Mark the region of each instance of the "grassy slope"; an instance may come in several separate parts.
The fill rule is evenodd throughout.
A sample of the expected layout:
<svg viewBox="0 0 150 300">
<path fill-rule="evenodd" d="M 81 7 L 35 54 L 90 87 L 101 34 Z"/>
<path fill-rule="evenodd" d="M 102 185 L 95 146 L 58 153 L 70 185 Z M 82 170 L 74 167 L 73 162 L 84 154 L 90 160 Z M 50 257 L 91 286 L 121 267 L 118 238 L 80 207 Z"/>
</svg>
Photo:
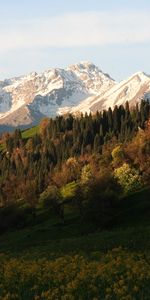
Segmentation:
<svg viewBox="0 0 150 300">
<path fill-rule="evenodd" d="M 0 142 L 0 152 L 4 150 L 4 144 L 1 144 Z"/>
<path fill-rule="evenodd" d="M 39 130 L 39 126 L 38 125 L 33 127 L 22 131 L 22 137 L 23 139 L 27 139 L 32 137 L 37 134 L 38 134 Z M 0 152 L 3 151 L 7 150 L 6 149 L 6 147 L 4 143 L 0 143 Z"/>
<path fill-rule="evenodd" d="M 35 126 L 26 130 L 22 131 L 22 138 L 26 139 L 29 138 L 33 137 L 33 136 L 39 132 L 39 126 Z"/>
<path fill-rule="evenodd" d="M 35 225 L 33 224 L 24 228 L 8 232 L 0 236 L 0 252 L 8 253 L 12 256 L 20 256 L 24 255 L 32 258 L 44 256 L 47 257 L 58 257 L 64 254 L 81 253 L 85 255 L 88 255 L 96 251 L 100 251 L 104 252 L 115 247 L 121 246 L 130 250 L 143 251 L 141 252 L 149 251 L 150 247 L 150 241 L 149 237 L 150 233 L 150 202 L 149 197 L 150 189 L 146 189 L 123 200 L 120 206 L 120 213 L 112 220 L 113 227 L 103 231 L 95 230 L 94 226 L 90 224 L 86 225 L 81 222 L 77 215 L 70 213 L 66 213 L 66 223 L 63 227 L 57 218 L 48 215 L 44 213 L 39 215 Z"/>
</svg>

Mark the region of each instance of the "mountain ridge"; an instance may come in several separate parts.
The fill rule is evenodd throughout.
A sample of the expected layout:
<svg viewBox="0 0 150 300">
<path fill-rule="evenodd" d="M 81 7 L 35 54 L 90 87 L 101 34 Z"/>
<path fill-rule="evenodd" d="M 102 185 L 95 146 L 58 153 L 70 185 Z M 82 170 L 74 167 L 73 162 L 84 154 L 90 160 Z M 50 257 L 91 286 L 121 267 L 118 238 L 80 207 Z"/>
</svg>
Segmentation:
<svg viewBox="0 0 150 300">
<path fill-rule="evenodd" d="M 40 73 L 33 72 L 28 74 L 27 75 L 4 80 L 1 84 L 0 91 L 0 125 L 21 126 L 35 124 L 37 121 L 33 115 L 39 115 L 53 117 L 57 114 L 60 107 L 75 106 L 88 97 L 92 95 L 97 95 L 98 92 L 108 90 L 111 86 L 115 84 L 114 81 L 108 74 L 104 74 L 100 69 L 90 62 L 82 62 L 82 63 L 71 65 L 65 69 L 57 68 L 56 69 L 52 68 Z M 18 110 L 19 114 L 16 114 Z M 22 114 L 22 120 L 20 119 Z"/>
<path fill-rule="evenodd" d="M 97 94 L 94 98 L 94 96 L 88 98 L 77 106 L 78 107 L 73 108 L 69 108 L 69 107 L 66 109 L 68 113 L 76 113 L 79 111 L 83 113 L 87 112 L 89 113 L 90 112 L 94 113 L 98 110 L 102 110 L 110 108 L 108 107 L 114 108 L 115 105 L 125 105 L 126 101 L 128 101 L 131 106 L 133 106 L 140 102 L 141 99 L 150 99 L 150 76 L 145 73 L 141 71 L 135 73 L 129 77 L 125 80 L 123 80 L 119 83 L 117 83 L 108 90 L 103 94 Z M 61 113 L 65 113 L 65 111 L 60 111 L 60 115 Z"/>
<path fill-rule="evenodd" d="M 0 82 L 0 126 L 3 131 L 3 127 L 15 127 L 26 128 L 36 124 L 44 117 L 54 117 L 58 115 L 69 113 L 77 114 L 80 113 L 94 113 L 98 110 L 103 110 L 116 105 L 124 105 L 126 101 L 129 101 L 130 106 L 140 102 L 140 99 L 144 97 L 150 98 L 150 76 L 141 71 L 137 72 L 121 82 L 117 83 L 109 74 L 105 73 L 91 62 L 87 61 L 82 61 L 79 63 L 73 64 L 64 69 L 60 68 L 50 68 L 43 72 L 38 73 L 34 72 L 18 77 L 14 77 Z"/>
</svg>

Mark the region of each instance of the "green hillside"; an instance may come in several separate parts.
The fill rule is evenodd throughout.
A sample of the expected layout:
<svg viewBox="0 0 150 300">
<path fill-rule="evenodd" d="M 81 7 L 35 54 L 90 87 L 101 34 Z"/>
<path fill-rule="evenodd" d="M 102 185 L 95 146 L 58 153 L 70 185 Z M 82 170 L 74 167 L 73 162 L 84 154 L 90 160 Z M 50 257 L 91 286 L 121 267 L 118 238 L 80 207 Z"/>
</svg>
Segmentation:
<svg viewBox="0 0 150 300">
<path fill-rule="evenodd" d="M 26 225 L 13 230 L 9 230 L 0 236 L 0 262 L 1 266 L 0 277 L 1 279 L 0 292 L 1 299 L 18 299 L 22 300 L 39 299 L 124 299 L 149 299 L 150 295 L 150 241 L 149 237 L 150 233 L 150 201 L 149 196 L 150 188 L 122 199 L 120 203 L 119 208 L 112 222 L 113 226 L 110 224 L 107 229 L 100 229 L 80 219 L 77 212 L 66 209 L 64 226 L 50 211 L 38 210 L 36 219 L 29 219 Z M 19 278 L 19 283 L 16 288 L 15 283 Z M 2 269 L 6 271 L 2 275 Z M 89 287 L 89 280 L 91 283 Z"/>
<path fill-rule="evenodd" d="M 32 138 L 33 137 L 37 134 L 39 133 L 39 125 L 32 127 L 28 129 L 21 131 L 22 139 L 27 140 L 28 138 Z M 0 143 L 0 152 L 4 150 L 6 150 L 6 146 L 4 142 L 2 140 Z"/>
<path fill-rule="evenodd" d="M 33 127 L 32 127 L 23 131 L 22 132 L 22 137 L 23 139 L 27 139 L 33 137 L 34 135 L 39 133 L 39 126 L 38 125 Z"/>
<path fill-rule="evenodd" d="M 59 256 L 60 253 L 65 254 L 69 252 L 77 253 L 79 250 L 87 252 L 102 250 L 101 251 L 109 250 L 117 246 L 117 247 L 122 246 L 130 249 L 143 250 L 149 249 L 150 245 L 150 240 L 147 239 L 147 236 L 150 231 L 150 201 L 149 197 L 150 189 L 146 189 L 123 199 L 119 205 L 119 209 L 116 214 L 112 219 L 106 229 L 99 229 L 91 223 L 84 222 L 79 216 L 77 212 L 72 212 L 66 208 L 65 219 L 65 225 L 61 224 L 60 220 L 50 211 L 38 210 L 36 219 L 29 218 L 26 225 L 21 225 L 15 230 L 8 231 L 0 236 L 0 250 L 3 251 L 9 252 L 13 255 L 18 255 L 18 251 L 26 253 L 26 250 L 36 251 L 40 255 L 42 249 L 48 251 L 49 255 L 52 253 Z M 59 242 L 59 250 L 57 247 Z"/>
</svg>

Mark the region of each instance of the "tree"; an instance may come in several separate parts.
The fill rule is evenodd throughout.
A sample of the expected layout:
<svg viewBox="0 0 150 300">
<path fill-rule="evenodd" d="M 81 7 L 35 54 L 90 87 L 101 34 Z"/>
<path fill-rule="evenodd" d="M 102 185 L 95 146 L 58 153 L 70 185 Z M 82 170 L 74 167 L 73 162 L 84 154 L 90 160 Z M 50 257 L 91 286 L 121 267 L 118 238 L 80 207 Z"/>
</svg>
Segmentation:
<svg viewBox="0 0 150 300">
<path fill-rule="evenodd" d="M 112 152 L 111 154 L 113 159 L 113 166 L 116 167 L 121 166 L 119 165 L 123 164 L 124 157 L 124 153 L 122 148 L 120 144 L 119 146 L 115 147 Z"/>
<path fill-rule="evenodd" d="M 64 222 L 64 206 L 62 201 L 62 197 L 60 192 L 59 190 L 55 185 L 51 185 L 46 188 L 43 193 L 40 194 L 39 201 L 39 206 L 45 208 L 52 208 L 55 214 L 60 217 L 60 218 L 63 224 Z"/>
<path fill-rule="evenodd" d="M 96 133 L 94 140 L 94 145 L 93 149 L 94 147 L 94 152 L 96 153 L 100 152 L 100 136 L 97 134 Z"/>
<path fill-rule="evenodd" d="M 86 184 L 93 179 L 93 174 L 92 173 L 91 166 L 89 164 L 85 165 L 82 169 L 81 174 L 81 182 L 82 184 Z"/>
<path fill-rule="evenodd" d="M 42 120 L 40 123 L 39 131 L 41 136 L 42 136 L 43 139 L 46 135 L 46 131 L 50 121 L 49 118 L 45 118 L 43 119 Z"/>
<path fill-rule="evenodd" d="M 15 149 L 16 148 L 20 146 L 20 143 L 22 139 L 22 135 L 20 129 L 16 129 L 13 135 L 14 145 Z"/>
<path fill-rule="evenodd" d="M 109 222 L 112 217 L 115 205 L 117 200 L 120 193 L 120 190 L 118 185 L 116 181 L 108 170 L 104 170 L 100 172 L 99 176 L 95 177 L 93 180 L 88 183 L 88 192 L 84 201 L 84 204 L 85 218 L 99 225 L 105 225 Z"/>
<path fill-rule="evenodd" d="M 138 189 L 142 188 L 143 184 L 142 178 L 138 171 L 134 168 L 130 167 L 129 164 L 125 163 L 119 168 L 115 169 L 114 173 L 114 177 L 116 178 L 123 189 L 124 192 L 127 193 L 133 192 L 138 190 Z"/>
</svg>

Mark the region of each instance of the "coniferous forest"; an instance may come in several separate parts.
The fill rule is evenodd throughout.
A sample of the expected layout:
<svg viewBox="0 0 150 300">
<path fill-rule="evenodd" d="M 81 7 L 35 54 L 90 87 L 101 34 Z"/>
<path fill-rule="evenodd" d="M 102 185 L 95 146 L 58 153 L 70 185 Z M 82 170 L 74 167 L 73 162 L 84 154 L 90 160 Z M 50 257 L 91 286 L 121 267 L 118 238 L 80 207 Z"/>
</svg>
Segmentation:
<svg viewBox="0 0 150 300">
<path fill-rule="evenodd" d="M 144 145 L 148 129 L 148 123 L 150 108 L 149 102 L 142 101 L 140 107 L 137 106 L 131 111 L 127 102 L 125 106 L 115 107 L 113 111 L 110 107 L 108 111 L 98 112 L 94 115 L 82 115 L 78 118 L 71 115 L 65 116 L 59 116 L 54 119 L 43 119 L 39 126 L 38 132 L 31 137 L 23 138 L 23 133 L 17 128 L 13 134 L 5 133 L 1 138 L 0 167 L 0 204 L 3 207 L 16 202 L 23 201 L 32 208 L 35 208 L 40 198 L 41 193 L 52 187 L 59 191 L 67 185 L 78 187 L 87 181 L 94 184 L 94 180 L 100 185 L 99 179 L 105 177 L 105 180 L 115 180 L 113 190 L 117 185 L 121 187 L 119 178 L 117 179 L 119 168 L 126 167 L 138 173 L 144 184 L 147 184 L 149 175 L 148 161 L 146 167 L 142 161 L 142 155 L 147 159 L 149 149 L 148 144 Z M 141 151 L 141 158 L 138 160 L 138 152 Z M 142 146 L 138 140 L 142 139 Z"/>
</svg>

